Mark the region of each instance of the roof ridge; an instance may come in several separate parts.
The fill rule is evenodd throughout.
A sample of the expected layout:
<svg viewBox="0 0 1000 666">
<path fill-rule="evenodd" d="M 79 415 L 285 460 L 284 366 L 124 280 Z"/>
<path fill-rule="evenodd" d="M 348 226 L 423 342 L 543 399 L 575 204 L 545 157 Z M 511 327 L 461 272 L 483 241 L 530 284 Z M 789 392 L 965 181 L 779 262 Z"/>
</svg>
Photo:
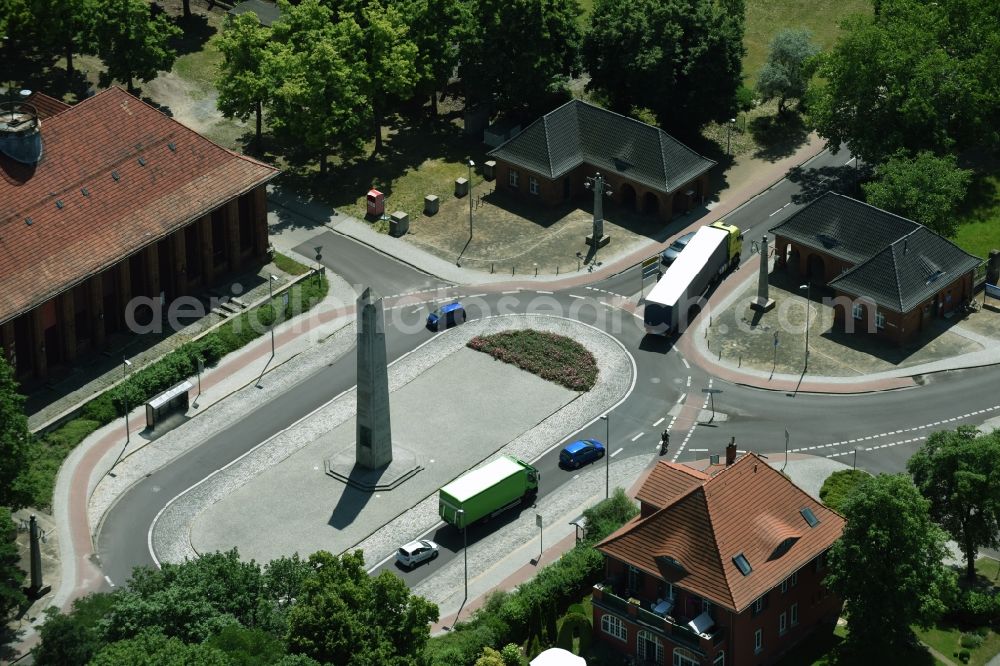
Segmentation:
<svg viewBox="0 0 1000 666">
<path fill-rule="evenodd" d="M 717 558 L 718 565 L 723 574 L 725 581 L 726 595 L 731 608 L 736 609 L 736 604 L 733 593 L 733 587 L 730 581 L 728 567 L 725 566 L 724 556 L 721 552 L 716 533 L 715 522 L 712 510 L 709 504 L 708 495 L 705 491 L 705 487 L 715 476 L 700 485 L 704 499 L 705 507 L 705 512 L 708 518 L 710 528 L 709 531 L 710 538 L 713 545 L 713 556 Z"/>
</svg>

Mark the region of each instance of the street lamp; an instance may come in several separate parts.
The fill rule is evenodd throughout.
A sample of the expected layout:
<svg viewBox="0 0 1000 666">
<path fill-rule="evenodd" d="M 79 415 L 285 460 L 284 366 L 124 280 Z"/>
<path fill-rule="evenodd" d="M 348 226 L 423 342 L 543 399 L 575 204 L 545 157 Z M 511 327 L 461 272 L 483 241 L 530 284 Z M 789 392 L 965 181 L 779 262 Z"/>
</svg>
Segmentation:
<svg viewBox="0 0 1000 666">
<path fill-rule="evenodd" d="M 456 614 L 453 626 L 457 625 L 459 615 L 464 607 L 468 597 L 468 573 L 467 550 L 467 526 L 465 522 L 465 509 L 458 509 L 457 514 L 460 524 L 462 524 L 463 544 L 464 574 L 464 598 L 459 610 Z"/>
<path fill-rule="evenodd" d="M 736 118 L 731 118 L 728 123 L 727 140 L 727 156 L 731 155 L 731 134 L 734 126 L 736 122 Z"/>
<path fill-rule="evenodd" d="M 807 370 L 809 357 L 809 335 L 810 313 L 811 291 L 811 283 L 807 283 L 799 286 L 800 291 L 805 290 L 806 294 L 805 311 L 805 350 L 804 371 Z"/>
<path fill-rule="evenodd" d="M 126 426 L 126 446 L 130 441 L 129 414 L 127 383 L 128 371 L 132 364 L 129 360 L 123 357 L 123 381 L 122 392 L 123 396 Z"/>
<path fill-rule="evenodd" d="M 275 355 L 275 348 L 274 329 L 277 319 L 277 315 L 274 309 L 273 298 L 273 291 L 272 284 L 280 279 L 276 275 L 270 274 L 268 283 L 269 289 L 269 302 L 272 309 L 272 313 L 274 317 L 270 328 L 271 346 L 271 353 L 272 359 Z"/>
<path fill-rule="evenodd" d="M 606 500 L 610 495 L 610 474 L 609 470 L 610 460 L 610 447 L 609 424 L 609 419 L 607 414 L 601 415 L 600 419 L 605 422 L 606 430 L 605 448 L 606 468 Z"/>
<path fill-rule="evenodd" d="M 472 175 L 472 171 L 475 166 L 475 162 L 471 159 L 468 160 L 469 176 L 468 182 L 469 188 L 469 217 L 470 239 L 471 241 L 473 234 L 473 229 L 472 225 L 473 221 L 473 194 Z"/>
</svg>

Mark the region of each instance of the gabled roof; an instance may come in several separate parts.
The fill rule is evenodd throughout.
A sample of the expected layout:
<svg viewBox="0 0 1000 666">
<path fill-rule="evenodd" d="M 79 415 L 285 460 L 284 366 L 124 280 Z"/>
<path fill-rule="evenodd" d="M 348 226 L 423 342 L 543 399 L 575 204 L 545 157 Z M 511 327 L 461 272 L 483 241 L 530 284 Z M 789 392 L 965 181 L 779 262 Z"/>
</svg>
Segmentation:
<svg viewBox="0 0 1000 666">
<path fill-rule="evenodd" d="M 636 496 L 639 501 L 658 508 L 662 508 L 677 498 L 711 477 L 703 472 L 686 465 L 659 461 L 640 488 Z"/>
<path fill-rule="evenodd" d="M 40 123 L 44 154 L 33 168 L 0 155 L 0 323 L 43 303 L 48 299 L 276 176 L 279 172 L 270 166 L 221 147 L 120 89 L 112 87 Z"/>
<path fill-rule="evenodd" d="M 982 260 L 967 253 L 948 240 L 921 225 L 912 232 L 897 240 L 867 261 L 854 267 L 831 281 L 829 285 L 846 293 L 870 298 L 880 307 L 896 312 L 908 312 L 957 278 L 976 268 Z"/>
<path fill-rule="evenodd" d="M 699 155 L 658 128 L 610 111 L 575 98 L 533 122 L 524 131 L 491 151 L 489 155 L 555 180 L 582 164 L 589 163 L 602 172 L 611 172 L 661 192 L 671 193 L 707 171 L 717 163 Z"/>
<path fill-rule="evenodd" d="M 895 241 L 918 227 L 917 223 L 846 196 L 829 191 L 792 215 L 780 224 L 770 229 L 771 233 L 783 236 L 801 245 L 813 248 L 856 265 L 866 261 Z"/>
<path fill-rule="evenodd" d="M 701 481 L 651 515 L 634 519 L 596 546 L 602 552 L 738 613 L 831 546 L 841 534 L 845 521 L 841 516 L 818 502 L 751 452 L 713 477 Z M 661 483 L 663 478 L 680 479 L 671 471 L 664 471 L 652 481 L 648 480 L 639 493 L 649 496 L 656 494 L 645 485 Z M 748 574 L 741 573 L 734 560 L 741 553 L 752 568 Z M 809 508 L 820 521 L 811 528 L 801 513 L 802 508 Z"/>
<path fill-rule="evenodd" d="M 23 100 L 34 107 L 41 119 L 50 118 L 72 107 L 60 100 L 36 91 Z"/>
</svg>

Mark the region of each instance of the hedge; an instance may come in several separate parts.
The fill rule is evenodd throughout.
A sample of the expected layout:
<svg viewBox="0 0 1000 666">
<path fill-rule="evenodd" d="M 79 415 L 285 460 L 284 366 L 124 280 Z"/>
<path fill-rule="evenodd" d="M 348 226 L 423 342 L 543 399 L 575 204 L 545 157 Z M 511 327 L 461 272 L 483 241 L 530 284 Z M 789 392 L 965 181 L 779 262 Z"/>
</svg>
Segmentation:
<svg viewBox="0 0 1000 666">
<path fill-rule="evenodd" d="M 485 604 L 474 613 L 470 621 L 457 625 L 451 633 L 433 638 L 429 641 L 426 653 L 429 663 L 442 666 L 472 665 L 485 646 L 495 647 L 509 643 L 523 643 L 528 637 L 533 619 L 546 618 L 554 608 L 565 609 L 574 603 L 604 575 L 604 557 L 593 545 L 639 513 L 637 507 L 619 487 L 611 498 L 603 501 L 583 513 L 588 522 L 585 538 L 557 561 L 545 567 L 532 579 L 520 585 L 512 592 L 499 591 L 488 596 Z"/>
<path fill-rule="evenodd" d="M 30 493 L 32 506 L 50 511 L 56 475 L 65 457 L 89 434 L 124 414 L 126 402 L 133 409 L 173 385 L 196 374 L 199 358 L 208 366 L 214 366 L 220 359 L 266 333 L 279 313 L 271 304 L 266 303 L 242 313 L 196 341 L 184 344 L 148 366 L 131 374 L 126 381 L 102 393 L 85 404 L 79 417 L 71 420 L 56 430 L 35 439 L 30 451 L 29 465 L 19 480 Z M 324 274 L 317 279 L 307 278 L 292 288 L 293 295 L 279 317 L 284 320 L 307 311 L 326 296 L 329 284 Z"/>
</svg>

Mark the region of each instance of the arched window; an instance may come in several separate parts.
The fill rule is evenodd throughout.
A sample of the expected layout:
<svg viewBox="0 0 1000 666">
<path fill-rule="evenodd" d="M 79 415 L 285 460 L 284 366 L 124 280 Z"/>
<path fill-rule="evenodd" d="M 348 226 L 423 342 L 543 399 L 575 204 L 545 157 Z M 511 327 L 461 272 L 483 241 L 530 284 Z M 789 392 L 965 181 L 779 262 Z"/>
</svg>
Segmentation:
<svg viewBox="0 0 1000 666">
<path fill-rule="evenodd" d="M 601 624 L 603 632 L 616 638 L 622 641 L 627 641 L 627 629 L 621 619 L 613 615 L 606 614 L 602 616 Z"/>
<path fill-rule="evenodd" d="M 663 644 L 659 637 L 648 631 L 642 630 L 638 632 L 637 643 L 637 652 L 640 659 L 649 661 L 653 661 L 658 664 L 663 663 Z"/>
<path fill-rule="evenodd" d="M 700 662 L 699 658 L 693 653 L 691 651 L 684 648 L 675 648 L 673 654 L 673 666 L 699 666 Z"/>
</svg>

